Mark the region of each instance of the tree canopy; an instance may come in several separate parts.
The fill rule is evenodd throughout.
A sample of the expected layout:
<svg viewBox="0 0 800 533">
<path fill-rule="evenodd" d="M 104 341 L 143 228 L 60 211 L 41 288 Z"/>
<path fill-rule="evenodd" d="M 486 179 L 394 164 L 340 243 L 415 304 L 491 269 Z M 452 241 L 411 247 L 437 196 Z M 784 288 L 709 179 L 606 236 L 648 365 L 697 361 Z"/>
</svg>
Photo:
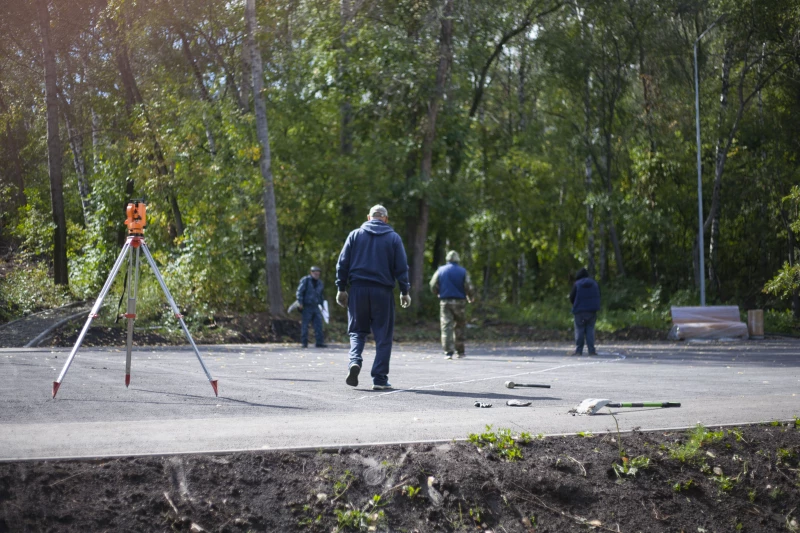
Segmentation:
<svg viewBox="0 0 800 533">
<path fill-rule="evenodd" d="M 384 204 L 409 253 L 415 304 L 432 305 L 422 287 L 450 248 L 458 251 L 485 299 L 527 303 L 565 286 L 581 265 L 607 285 L 647 285 L 665 298 L 682 292 L 694 299 L 701 275 L 707 276 L 708 301 L 800 309 L 795 233 L 800 229 L 800 5 L 790 0 L 509 0 L 500 3 L 483 0 L 280 0 L 255 3 L 256 25 L 247 27 L 246 0 L 38 0 L 0 4 L 0 221 L 0 246 L 47 263 L 54 279 L 79 297 L 92 297 L 102 285 L 124 239 L 124 205 L 133 197 L 148 201 L 148 240 L 169 281 L 199 317 L 230 310 L 275 309 L 312 263 L 321 265 L 331 282 L 344 237 L 363 221 L 371 204 Z M 698 48 L 705 273 L 699 272 L 693 46 Z M 267 145 L 258 124 L 260 99 L 269 125 Z"/>
</svg>

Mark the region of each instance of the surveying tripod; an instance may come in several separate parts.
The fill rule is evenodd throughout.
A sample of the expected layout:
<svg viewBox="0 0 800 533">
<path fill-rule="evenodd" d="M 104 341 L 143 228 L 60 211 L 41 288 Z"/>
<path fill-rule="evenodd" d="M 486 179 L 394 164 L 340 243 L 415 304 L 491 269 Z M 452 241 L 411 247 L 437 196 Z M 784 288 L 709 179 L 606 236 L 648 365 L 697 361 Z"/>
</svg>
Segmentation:
<svg viewBox="0 0 800 533">
<path fill-rule="evenodd" d="M 139 201 L 135 201 L 127 205 L 125 223 L 128 227 L 129 235 L 99 295 L 57 380 L 53 382 L 52 396 L 55 397 L 64 378 L 93 320 L 98 317 L 98 312 L 116 277 L 126 257 L 128 261 L 128 295 L 126 313 L 127 327 L 125 383 L 129 387 L 130 377 L 133 332 L 136 315 L 136 302 L 139 278 L 140 262 L 140 251 L 142 251 L 158 281 L 175 316 L 179 322 L 184 333 L 192 347 L 216 395 L 218 396 L 218 382 L 212 378 L 174 300 L 167 287 L 144 240 L 143 233 L 146 222 L 146 203 Z"/>
</svg>

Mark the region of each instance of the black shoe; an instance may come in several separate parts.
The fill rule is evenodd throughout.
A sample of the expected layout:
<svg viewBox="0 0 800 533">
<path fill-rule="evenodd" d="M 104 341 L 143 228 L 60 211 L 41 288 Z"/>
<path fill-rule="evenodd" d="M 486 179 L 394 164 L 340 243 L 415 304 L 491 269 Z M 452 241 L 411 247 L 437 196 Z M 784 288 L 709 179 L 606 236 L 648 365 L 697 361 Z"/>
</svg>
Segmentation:
<svg viewBox="0 0 800 533">
<path fill-rule="evenodd" d="M 346 380 L 346 384 L 355 388 L 358 384 L 358 376 L 360 372 L 361 367 L 357 364 L 352 364 L 349 368 L 349 372 Z"/>
<path fill-rule="evenodd" d="M 445 357 L 443 357 L 447 360 L 449 360 L 453 359 L 453 353 L 451 352 L 447 352 L 446 354 L 445 352 Z"/>
<path fill-rule="evenodd" d="M 578 351 L 576 350 L 569 355 L 574 356 L 581 356 L 583 355 L 581 351 Z"/>
<path fill-rule="evenodd" d="M 316 344 L 315 347 L 320 348 L 327 348 L 328 346 L 329 345 L 322 343 L 324 344 Z"/>
<path fill-rule="evenodd" d="M 596 356 L 597 354 L 597 352 L 595 351 L 589 351 L 588 354 L 590 356 Z"/>
<path fill-rule="evenodd" d="M 303 348 L 308 348 L 308 344 L 306 343 L 302 343 L 301 346 Z"/>
</svg>

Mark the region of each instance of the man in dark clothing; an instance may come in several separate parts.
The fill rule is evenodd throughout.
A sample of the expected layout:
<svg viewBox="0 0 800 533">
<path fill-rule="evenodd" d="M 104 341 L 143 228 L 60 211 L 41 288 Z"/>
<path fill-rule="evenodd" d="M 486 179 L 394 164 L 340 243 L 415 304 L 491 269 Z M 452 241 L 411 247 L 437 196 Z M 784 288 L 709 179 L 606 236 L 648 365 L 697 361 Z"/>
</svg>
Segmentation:
<svg viewBox="0 0 800 533">
<path fill-rule="evenodd" d="M 455 351 L 457 359 L 465 357 L 465 349 L 464 342 L 466 323 L 466 304 L 473 300 L 473 287 L 467 270 L 458 264 L 460 258 L 457 252 L 451 251 L 446 254 L 447 264 L 440 267 L 434 274 L 429 284 L 432 292 L 440 298 L 440 313 L 441 339 L 446 359 L 452 359 Z"/>
<path fill-rule="evenodd" d="M 310 270 L 310 274 L 301 279 L 296 292 L 296 299 L 302 312 L 301 341 L 303 349 L 308 347 L 308 333 L 309 323 L 313 322 L 316 346 L 321 348 L 325 347 L 322 321 L 322 315 L 319 306 L 323 304 L 324 300 L 323 293 L 323 283 L 320 279 L 321 273 L 321 269 L 316 266 L 312 266 Z"/>
<path fill-rule="evenodd" d="M 372 331 L 376 345 L 376 354 L 371 373 L 374 390 L 391 389 L 388 378 L 393 336 L 395 306 L 393 292 L 396 280 L 401 290 L 400 302 L 403 308 L 408 308 L 411 302 L 407 258 L 401 238 L 388 223 L 388 213 L 385 207 L 377 205 L 370 210 L 367 222 L 349 234 L 338 259 L 336 284 L 338 288 L 337 304 L 348 309 L 348 329 L 351 344 L 349 369 L 346 383 L 354 387 L 358 385 L 358 376 L 363 363 L 362 354 L 367 334 Z M 347 290 L 348 284 L 351 290 L 349 296 Z"/>
<path fill-rule="evenodd" d="M 576 275 L 576 279 L 569 296 L 570 300 L 573 305 L 572 312 L 574 316 L 575 338 L 576 348 L 573 354 L 578 356 L 582 355 L 585 339 L 589 355 L 596 355 L 595 344 L 595 331 L 596 315 L 600 307 L 600 290 L 596 281 L 589 277 L 589 273 L 585 268 L 581 268 Z"/>
</svg>

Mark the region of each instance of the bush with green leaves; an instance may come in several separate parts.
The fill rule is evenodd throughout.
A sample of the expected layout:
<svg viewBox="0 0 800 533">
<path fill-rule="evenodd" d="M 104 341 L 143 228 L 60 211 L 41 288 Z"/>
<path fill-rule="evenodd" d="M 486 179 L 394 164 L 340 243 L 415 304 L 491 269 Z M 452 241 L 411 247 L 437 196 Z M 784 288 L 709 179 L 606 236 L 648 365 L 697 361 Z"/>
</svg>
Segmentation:
<svg viewBox="0 0 800 533">
<path fill-rule="evenodd" d="M 67 288 L 55 285 L 45 265 L 41 263 L 36 263 L 15 269 L 8 274 L 5 279 L 0 280 L 0 301 L 7 301 L 8 308 L 16 310 L 18 315 L 24 315 L 44 309 L 62 306 L 70 302 L 72 298 Z"/>
</svg>

